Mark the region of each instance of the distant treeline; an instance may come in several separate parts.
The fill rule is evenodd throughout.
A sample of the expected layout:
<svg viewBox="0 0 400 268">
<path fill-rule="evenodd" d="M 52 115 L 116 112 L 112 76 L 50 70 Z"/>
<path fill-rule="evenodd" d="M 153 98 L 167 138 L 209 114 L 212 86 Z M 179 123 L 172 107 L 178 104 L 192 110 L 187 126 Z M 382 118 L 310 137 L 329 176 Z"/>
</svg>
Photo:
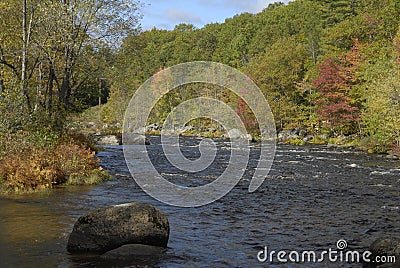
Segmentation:
<svg viewBox="0 0 400 268">
<path fill-rule="evenodd" d="M 239 69 L 252 78 L 260 88 L 269 102 L 274 114 L 278 130 L 297 128 L 304 129 L 315 135 L 324 133 L 335 136 L 340 135 L 353 135 L 358 137 L 374 151 L 385 151 L 394 146 L 400 146 L 400 2 L 396 0 L 297 0 L 285 5 L 281 3 L 275 3 L 256 15 L 245 13 L 228 19 L 223 23 L 208 24 L 204 28 L 196 29 L 193 25 L 179 24 L 171 31 L 153 29 L 126 38 L 117 54 L 110 77 L 111 85 L 109 101 L 100 114 L 106 122 L 121 122 L 124 108 L 135 90 L 142 82 L 161 69 L 183 62 L 200 60 L 220 62 Z M 158 108 L 168 110 L 183 98 L 177 94 L 170 94 Z M 163 120 L 163 116 L 159 114 L 156 120 Z M 240 100 L 236 100 L 236 104 L 240 109 Z M 213 96 L 213 91 L 209 91 L 209 96 Z"/>
</svg>

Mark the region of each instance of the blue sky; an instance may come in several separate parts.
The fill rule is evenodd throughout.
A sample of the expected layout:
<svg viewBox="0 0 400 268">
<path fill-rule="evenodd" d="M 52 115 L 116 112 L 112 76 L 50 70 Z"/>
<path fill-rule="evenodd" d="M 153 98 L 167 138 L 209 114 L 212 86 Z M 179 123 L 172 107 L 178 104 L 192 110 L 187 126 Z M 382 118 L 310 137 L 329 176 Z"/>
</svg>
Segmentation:
<svg viewBox="0 0 400 268">
<path fill-rule="evenodd" d="M 218 22 L 224 22 L 225 19 L 244 12 L 256 13 L 261 11 L 269 5 L 270 3 L 277 2 L 277 0 L 185 0 L 144 0 L 140 1 L 144 4 L 143 13 L 143 18 L 141 22 L 143 30 L 147 30 L 155 27 L 159 29 L 173 29 L 176 24 L 183 23 L 190 23 L 199 28 L 209 23 Z M 285 3 L 290 2 L 287 0 L 280 0 Z"/>
</svg>

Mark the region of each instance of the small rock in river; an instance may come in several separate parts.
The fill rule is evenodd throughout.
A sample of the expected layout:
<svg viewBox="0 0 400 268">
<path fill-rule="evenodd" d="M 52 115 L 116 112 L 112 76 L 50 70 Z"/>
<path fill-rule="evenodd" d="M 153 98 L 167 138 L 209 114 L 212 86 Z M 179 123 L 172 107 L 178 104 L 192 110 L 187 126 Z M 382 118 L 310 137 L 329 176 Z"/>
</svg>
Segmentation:
<svg viewBox="0 0 400 268">
<path fill-rule="evenodd" d="M 395 258 L 395 263 L 371 263 L 364 265 L 364 267 L 368 267 L 391 268 L 396 268 L 400 267 L 400 239 L 398 238 L 379 238 L 373 242 L 369 248 L 369 250 L 372 254 L 369 258 L 370 260 L 374 260 L 378 255 L 381 259 L 383 255 L 384 256 L 394 256 Z"/>
</svg>

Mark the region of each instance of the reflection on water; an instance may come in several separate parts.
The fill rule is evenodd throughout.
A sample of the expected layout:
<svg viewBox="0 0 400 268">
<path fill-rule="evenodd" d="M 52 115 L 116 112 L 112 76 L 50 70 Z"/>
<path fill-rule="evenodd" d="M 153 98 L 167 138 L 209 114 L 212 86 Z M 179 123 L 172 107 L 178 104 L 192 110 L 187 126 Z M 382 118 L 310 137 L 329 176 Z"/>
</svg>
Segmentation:
<svg viewBox="0 0 400 268">
<path fill-rule="evenodd" d="M 57 266 L 59 262 L 59 258 L 65 257 L 65 241 L 70 233 L 71 226 L 74 222 L 74 218 L 69 210 L 64 205 L 64 200 L 65 196 L 64 189 L 56 189 L 55 191 L 46 193 L 37 193 L 25 195 L 15 195 L 0 199 L 1 211 L 0 225 L 1 227 L 1 249 L 0 262 L 3 267 L 10 267 L 14 266 L 23 267 L 32 267 L 32 261 L 38 265 L 42 264 L 46 266 Z M 77 193 L 91 190 L 87 187 L 79 188 L 73 187 L 67 190 Z"/>
<path fill-rule="evenodd" d="M 350 249 L 365 250 L 373 240 L 382 235 L 395 236 L 400 233 L 400 161 L 389 160 L 376 156 L 322 147 L 308 147 L 278 146 L 276 158 L 269 176 L 260 189 L 253 193 L 248 193 L 248 186 L 253 168 L 256 164 L 256 149 L 244 178 L 227 196 L 212 204 L 198 208 L 175 208 L 160 203 L 145 195 L 131 178 L 124 162 L 121 147 L 108 147 L 107 151 L 98 154 L 115 179 L 98 186 L 72 187 L 61 188 L 45 194 L 33 194 L 0 198 L 0 267 L 7 267 L 66 267 L 124 267 L 121 263 L 107 263 L 93 256 L 70 256 L 65 249 L 68 236 L 76 219 L 81 215 L 95 208 L 122 203 L 136 201 L 151 203 L 168 214 L 171 228 L 171 233 L 168 252 L 159 259 L 153 259 L 149 262 L 137 263 L 143 265 L 155 265 L 161 267 L 183 267 L 192 266 L 201 267 L 264 266 L 256 260 L 256 254 L 266 245 L 272 250 L 326 250 L 334 247 L 337 239 L 347 239 Z M 154 137 L 149 149 L 152 159 L 169 180 L 182 185 L 199 185 L 213 180 L 215 174 L 220 174 L 228 158 L 224 154 L 228 144 L 219 140 L 218 145 L 221 153 L 217 164 L 200 174 L 177 174 L 173 168 L 163 162 L 158 139 Z M 192 149 L 194 157 L 198 152 L 193 145 L 199 141 L 187 138 L 183 144 L 186 156 Z M 315 264 L 308 267 L 322 267 Z"/>
</svg>

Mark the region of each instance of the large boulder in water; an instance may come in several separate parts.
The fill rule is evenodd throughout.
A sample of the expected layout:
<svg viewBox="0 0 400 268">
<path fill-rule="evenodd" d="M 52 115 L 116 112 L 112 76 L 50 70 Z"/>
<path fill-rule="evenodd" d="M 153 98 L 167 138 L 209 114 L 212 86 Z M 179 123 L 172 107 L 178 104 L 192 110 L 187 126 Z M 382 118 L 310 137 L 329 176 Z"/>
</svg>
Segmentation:
<svg viewBox="0 0 400 268">
<path fill-rule="evenodd" d="M 137 203 L 130 203 L 98 209 L 80 217 L 75 224 L 69 238 L 67 246 L 67 250 L 72 253 L 81 253 L 86 252 L 103 253 L 117 248 L 127 244 L 142 244 L 161 247 L 166 247 L 169 236 L 169 223 L 166 215 L 156 208 L 149 204 Z"/>
</svg>

